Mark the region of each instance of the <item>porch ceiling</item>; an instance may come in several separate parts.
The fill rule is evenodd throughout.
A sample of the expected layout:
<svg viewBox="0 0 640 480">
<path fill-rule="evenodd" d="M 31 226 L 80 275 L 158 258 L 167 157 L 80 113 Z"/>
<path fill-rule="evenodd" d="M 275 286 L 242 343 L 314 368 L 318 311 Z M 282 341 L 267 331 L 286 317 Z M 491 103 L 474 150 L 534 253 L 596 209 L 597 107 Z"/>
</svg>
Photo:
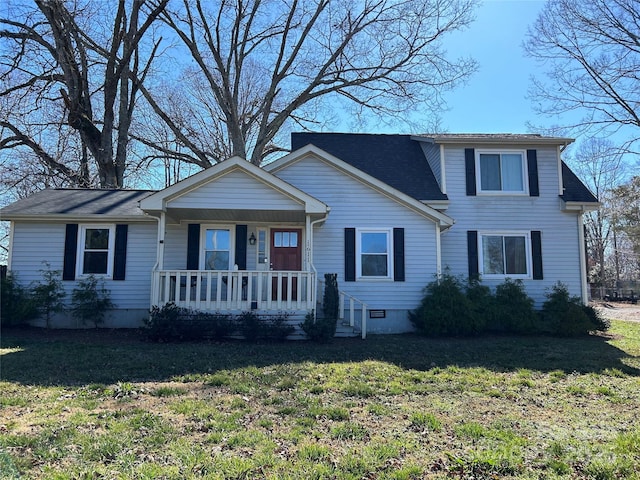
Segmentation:
<svg viewBox="0 0 640 480">
<path fill-rule="evenodd" d="M 304 210 L 261 210 L 257 209 L 253 210 L 241 209 L 221 209 L 169 208 L 166 213 L 169 221 L 172 223 L 179 223 L 184 220 L 197 221 L 228 222 L 234 223 L 239 222 L 264 223 L 305 223 L 305 214 Z M 320 218 L 322 215 L 314 214 L 312 218 L 316 217 Z"/>
</svg>

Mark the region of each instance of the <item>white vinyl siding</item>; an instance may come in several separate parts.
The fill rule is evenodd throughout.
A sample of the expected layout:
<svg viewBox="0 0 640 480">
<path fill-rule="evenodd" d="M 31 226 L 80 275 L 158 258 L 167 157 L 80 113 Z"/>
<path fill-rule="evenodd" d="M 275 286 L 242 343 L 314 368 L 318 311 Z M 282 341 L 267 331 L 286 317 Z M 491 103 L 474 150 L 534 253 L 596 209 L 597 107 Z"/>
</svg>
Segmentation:
<svg viewBox="0 0 640 480">
<path fill-rule="evenodd" d="M 562 212 L 558 191 L 558 168 L 557 149 L 553 147 L 539 147 L 523 145 L 523 149 L 537 149 L 539 186 L 540 196 L 536 197 L 517 195 L 510 196 L 488 195 L 466 196 L 464 146 L 448 146 L 444 147 L 447 184 L 450 205 L 446 213 L 455 219 L 456 224 L 442 234 L 442 268 L 449 267 L 452 274 L 468 276 L 467 231 L 521 232 L 542 231 L 542 259 L 544 276 L 542 280 L 525 279 L 524 284 L 527 292 L 535 301 L 538 308 L 545 299 L 545 293 L 559 280 L 567 285 L 572 295 L 581 295 L 580 274 L 580 255 L 577 213 Z M 494 286 L 501 283 L 502 279 L 482 278 L 485 285 Z M 490 150 L 500 150 L 498 145 Z"/>
<path fill-rule="evenodd" d="M 115 306 L 114 317 L 126 315 L 118 312 L 125 310 L 148 312 L 149 307 L 151 280 L 151 272 L 156 261 L 157 223 L 130 223 L 128 228 L 126 270 L 126 278 L 122 282 L 109 279 L 104 280 L 105 287 L 111 292 L 111 299 Z M 14 222 L 14 230 L 11 271 L 15 273 L 19 282 L 24 285 L 43 279 L 40 270 L 45 268 L 46 261 L 52 270 L 62 271 L 65 240 L 65 223 Z M 63 281 L 66 294 L 65 303 L 70 304 L 72 291 L 77 285 L 77 281 Z M 139 326 L 142 316 L 137 312 L 132 319 L 137 324 L 119 326 Z M 46 239 L 46 248 L 43 248 L 42 239 Z M 99 224 L 109 228 L 112 223 Z"/>
<path fill-rule="evenodd" d="M 241 171 L 232 171 L 178 197 L 168 202 L 168 208 L 203 208 L 220 210 L 221 209 L 301 210 L 305 207 L 284 193 L 275 190 L 261 181 Z"/>
<path fill-rule="evenodd" d="M 401 312 L 394 321 L 406 321 L 406 312 L 418 305 L 425 285 L 434 279 L 436 272 L 436 228 L 434 222 L 400 204 L 384 194 L 341 172 L 319 159 L 310 156 L 276 172 L 277 176 L 308 193 L 331 207 L 331 211 L 325 223 L 314 229 L 314 265 L 318 271 L 318 277 L 322 279 L 325 273 L 338 273 L 339 288 L 367 303 L 370 309 L 395 310 Z M 381 224 L 388 228 L 399 227 L 405 228 L 405 282 L 385 282 L 361 279 L 355 282 L 344 282 L 344 228 L 371 229 L 380 229 Z"/>
</svg>

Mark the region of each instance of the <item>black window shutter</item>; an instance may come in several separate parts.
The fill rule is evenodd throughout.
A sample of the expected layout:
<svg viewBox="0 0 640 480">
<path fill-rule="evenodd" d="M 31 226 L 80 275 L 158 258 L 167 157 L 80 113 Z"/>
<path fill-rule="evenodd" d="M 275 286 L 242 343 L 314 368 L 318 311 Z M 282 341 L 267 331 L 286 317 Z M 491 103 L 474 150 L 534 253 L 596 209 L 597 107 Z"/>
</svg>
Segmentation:
<svg viewBox="0 0 640 480">
<path fill-rule="evenodd" d="M 528 168 L 529 188 L 529 192 L 530 196 L 539 196 L 538 166 L 537 165 L 537 151 L 532 149 L 533 150 L 527 150 L 527 164 Z"/>
<path fill-rule="evenodd" d="M 468 255 L 468 271 L 470 280 L 475 280 L 479 279 L 479 268 L 478 245 L 478 235 L 477 231 L 467 231 Z"/>
<path fill-rule="evenodd" d="M 531 231 L 532 255 L 532 267 L 533 271 L 532 274 L 534 279 L 538 280 L 543 279 L 542 248 L 541 250 L 541 231 Z"/>
<path fill-rule="evenodd" d="M 345 281 L 355 281 L 356 277 L 356 237 L 355 228 L 344 228 L 345 242 Z"/>
<path fill-rule="evenodd" d="M 466 196 L 476 196 L 476 183 L 475 160 L 475 150 L 472 148 L 465 148 L 465 166 L 466 188 Z"/>
<path fill-rule="evenodd" d="M 113 280 L 125 280 L 126 266 L 127 243 L 128 231 L 128 225 L 124 224 L 117 224 L 115 234 L 114 263 L 113 276 Z"/>
<path fill-rule="evenodd" d="M 393 247 L 394 269 L 394 281 L 405 281 L 405 259 L 404 236 L 404 228 L 393 228 Z"/>
<path fill-rule="evenodd" d="M 247 225 L 236 225 L 235 244 L 235 263 L 238 267 L 239 270 L 247 270 Z"/>
<path fill-rule="evenodd" d="M 65 239 L 63 262 L 63 269 L 62 280 L 75 280 L 75 276 L 77 251 L 78 224 L 66 224 Z"/>
<path fill-rule="evenodd" d="M 200 248 L 199 244 L 200 238 L 200 224 L 188 224 L 187 254 L 187 264 L 186 266 L 187 270 L 199 270 L 199 252 Z"/>
</svg>

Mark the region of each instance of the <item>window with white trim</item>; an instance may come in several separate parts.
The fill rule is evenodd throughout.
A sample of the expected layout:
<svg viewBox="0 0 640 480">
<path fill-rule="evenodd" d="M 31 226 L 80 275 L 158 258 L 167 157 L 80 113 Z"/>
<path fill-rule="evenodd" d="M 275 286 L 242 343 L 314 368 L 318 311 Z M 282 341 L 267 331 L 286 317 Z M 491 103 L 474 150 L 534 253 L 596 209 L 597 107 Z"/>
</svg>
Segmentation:
<svg viewBox="0 0 640 480">
<path fill-rule="evenodd" d="M 521 278 L 529 278 L 531 269 L 530 252 L 530 240 L 529 232 L 506 232 L 504 233 L 494 232 L 479 233 L 478 239 L 479 243 L 480 265 L 480 272 L 483 277 L 494 278 L 502 277 Z"/>
<path fill-rule="evenodd" d="M 113 273 L 114 245 L 115 241 L 115 225 L 79 225 L 79 237 L 77 263 L 77 276 L 91 275 L 111 277 Z"/>
<path fill-rule="evenodd" d="M 527 194 L 527 184 L 526 177 L 527 170 L 525 162 L 526 156 L 524 151 L 490 151 L 476 150 L 476 169 L 479 174 L 477 176 L 478 192 L 482 193 Z"/>
<path fill-rule="evenodd" d="M 358 278 L 379 279 L 393 279 L 392 229 L 358 229 L 356 237 L 356 270 Z"/>
<path fill-rule="evenodd" d="M 224 227 L 210 227 L 202 229 L 202 240 L 201 245 L 203 245 L 201 262 L 203 270 L 230 270 L 232 267 L 232 229 Z"/>
</svg>

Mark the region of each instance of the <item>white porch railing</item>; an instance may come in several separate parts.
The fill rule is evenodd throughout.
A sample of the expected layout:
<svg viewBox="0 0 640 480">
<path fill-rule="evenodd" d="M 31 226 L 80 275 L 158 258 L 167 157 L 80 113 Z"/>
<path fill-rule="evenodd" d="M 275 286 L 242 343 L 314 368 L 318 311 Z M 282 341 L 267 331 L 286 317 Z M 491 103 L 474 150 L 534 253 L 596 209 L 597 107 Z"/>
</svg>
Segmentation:
<svg viewBox="0 0 640 480">
<path fill-rule="evenodd" d="M 367 334 L 367 314 L 368 306 L 360 300 L 340 290 L 339 291 L 339 316 L 338 320 L 343 321 L 345 320 L 345 313 L 348 312 L 348 320 L 350 328 L 360 329 L 362 339 L 365 339 Z M 323 297 L 324 283 L 323 279 L 318 279 L 318 290 L 317 299 L 321 302 Z M 359 319 L 356 313 L 357 306 L 360 311 Z M 348 304 L 348 309 L 346 308 Z"/>
<path fill-rule="evenodd" d="M 310 311 L 315 308 L 316 276 L 315 272 L 289 271 L 241 271 L 159 270 L 152 272 L 152 305 L 160 306 L 172 302 L 181 307 L 207 311 L 233 311 L 266 310 L 278 311 L 289 310 L 305 310 Z"/>
</svg>

